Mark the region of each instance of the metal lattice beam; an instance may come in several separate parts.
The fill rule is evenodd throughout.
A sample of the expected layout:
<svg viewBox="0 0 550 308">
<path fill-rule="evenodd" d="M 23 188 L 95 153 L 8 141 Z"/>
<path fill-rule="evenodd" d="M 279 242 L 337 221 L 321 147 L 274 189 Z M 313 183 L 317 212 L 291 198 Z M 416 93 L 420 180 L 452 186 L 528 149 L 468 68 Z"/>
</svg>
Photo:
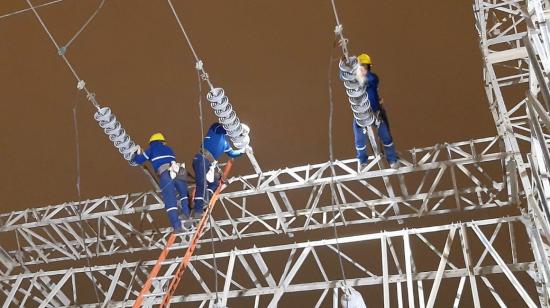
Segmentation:
<svg viewBox="0 0 550 308">
<path fill-rule="evenodd" d="M 415 218 L 422 216 L 505 206 L 512 203 L 506 190 L 507 184 L 502 174 L 502 164 L 508 155 L 501 152 L 498 138 L 493 137 L 411 150 L 408 157 L 401 160 L 407 165 L 397 170 L 380 168 L 376 158 L 361 171 L 356 160 L 335 161 L 334 165 L 337 172 L 334 182 L 341 211 L 336 217 L 336 225 L 368 224 L 387 220 Z M 100 257 L 162 249 L 171 230 L 149 222 L 164 221 L 164 209 L 160 196 L 153 192 L 140 194 L 101 198 L 83 203 L 82 223 L 74 214 L 78 204 L 68 204 L 15 212 L 0 216 L 4 223 L 0 228 L 0 236 L 19 239 L 17 245 L 7 253 L 4 262 L 16 267 L 18 263 L 29 266 L 62 261 L 80 260 L 86 256 Z M 215 219 L 213 226 L 216 241 L 291 233 L 330 227 L 333 223 L 330 193 L 330 163 L 281 169 L 264 173 L 232 178 L 220 198 L 220 204 L 214 212 Z M 401 189 L 390 195 L 387 186 L 398 182 Z M 203 241 L 211 241 L 207 231 Z M 400 212 L 393 210 L 397 206 Z"/>
<path fill-rule="evenodd" d="M 346 284 L 360 290 L 368 288 L 380 289 L 387 307 L 398 298 L 402 301 L 408 300 L 426 307 L 442 305 L 452 299 L 466 306 L 473 305 L 461 295 L 464 288 L 470 288 L 477 294 L 490 294 L 496 303 L 511 297 L 531 307 L 547 306 L 547 296 L 542 304 L 536 292 L 536 280 L 539 264 L 532 253 L 526 252 L 519 253 L 516 244 L 496 246 L 499 241 L 528 237 L 533 222 L 527 216 L 494 219 L 464 223 L 345 237 L 338 239 L 344 254 L 347 282 L 342 281 L 339 273 L 333 270 L 336 256 L 334 239 L 246 249 L 235 248 L 229 251 L 217 253 L 218 275 L 224 286 L 219 295 L 222 300 L 230 305 L 235 300 L 248 298 L 262 306 L 275 305 L 289 293 L 318 292 L 317 304 L 331 301 L 325 290 L 341 288 Z M 22 305 L 32 301 L 48 306 L 64 306 L 76 303 L 71 296 L 64 296 L 62 290 L 71 290 L 75 281 L 80 281 L 79 288 L 91 283 L 87 275 L 94 277 L 100 290 L 100 303 L 123 307 L 131 305 L 154 262 L 150 261 L 126 263 L 15 275 L 0 278 L 0 284 L 5 294 L 3 299 L 5 303 L 13 302 Z M 212 254 L 193 256 L 191 274 L 185 276 L 182 283 L 185 287 L 178 290 L 172 299 L 172 303 L 190 303 L 194 306 L 214 301 L 216 296 L 213 292 L 212 279 L 203 278 L 212 274 Z M 164 263 L 159 277 L 155 281 L 152 294 L 148 296 L 149 304 L 159 303 L 164 293 L 164 288 L 179 261 L 178 257 Z M 76 298 L 80 305 L 93 307 L 97 302 Z M 47 288 L 34 282 L 48 278 L 51 283 Z M 492 285 L 496 278 L 509 281 L 509 285 Z M 352 247 L 361 249 L 358 254 L 351 252 Z M 364 258 L 365 248 L 369 251 L 370 258 Z M 310 272 L 312 268 L 318 268 L 318 273 Z M 70 303 L 63 302 L 59 298 L 69 299 Z"/>
</svg>

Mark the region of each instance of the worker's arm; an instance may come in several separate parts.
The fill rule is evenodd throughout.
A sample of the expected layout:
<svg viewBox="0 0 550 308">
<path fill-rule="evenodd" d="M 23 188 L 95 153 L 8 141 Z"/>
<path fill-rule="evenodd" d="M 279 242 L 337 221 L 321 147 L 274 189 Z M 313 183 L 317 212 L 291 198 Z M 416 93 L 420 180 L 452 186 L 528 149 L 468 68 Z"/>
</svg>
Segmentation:
<svg viewBox="0 0 550 308">
<path fill-rule="evenodd" d="M 353 124 L 354 138 L 355 148 L 357 153 L 357 157 L 361 163 L 363 163 L 367 162 L 368 158 L 367 151 L 366 153 L 367 134 L 366 136 L 365 128 L 360 127 L 356 122 L 354 118 L 353 120 Z"/>
<path fill-rule="evenodd" d="M 240 156 L 244 153 L 244 150 L 235 150 L 232 148 L 227 140 L 227 138 L 225 138 L 225 144 L 224 153 L 226 153 L 229 157 L 234 158 L 236 158 Z"/>
<path fill-rule="evenodd" d="M 379 83 L 379 77 L 374 73 L 369 73 L 367 77 L 368 86 L 371 87 L 378 89 Z"/>
<path fill-rule="evenodd" d="M 142 153 L 137 152 L 132 159 L 132 163 L 133 162 L 140 165 L 144 164 L 148 159 L 149 161 L 150 154 L 150 150 L 149 148 Z"/>
<path fill-rule="evenodd" d="M 379 78 L 376 74 L 372 73 L 369 73 L 367 77 L 367 87 L 373 89 L 375 89 L 377 98 L 376 96 L 375 100 L 376 98 L 378 102 L 380 105 L 382 102 L 382 100 L 379 91 Z"/>
</svg>

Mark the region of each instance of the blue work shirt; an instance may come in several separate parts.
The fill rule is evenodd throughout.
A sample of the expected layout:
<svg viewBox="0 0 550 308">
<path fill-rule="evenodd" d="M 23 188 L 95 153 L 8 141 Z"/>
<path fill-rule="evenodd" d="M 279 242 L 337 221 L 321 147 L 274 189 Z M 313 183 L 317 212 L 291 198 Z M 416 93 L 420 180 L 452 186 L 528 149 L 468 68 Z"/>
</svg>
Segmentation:
<svg viewBox="0 0 550 308">
<path fill-rule="evenodd" d="M 242 153 L 242 152 L 234 150 L 230 145 L 227 139 L 226 131 L 220 123 L 213 123 L 209 129 L 204 139 L 203 144 L 204 148 L 211 153 L 215 160 L 218 160 L 220 156 L 225 152 L 229 157 L 234 158 L 239 157 Z"/>
<path fill-rule="evenodd" d="M 365 81 L 366 90 L 370 103 L 373 112 L 378 112 L 380 109 L 380 101 L 378 91 L 379 78 L 378 77 L 374 72 L 368 71 L 366 77 L 366 83 Z"/>
<path fill-rule="evenodd" d="M 171 148 L 160 141 L 154 141 L 150 143 L 149 148 L 145 150 L 142 154 L 136 155 L 132 158 L 132 162 L 140 165 L 144 163 L 148 160 L 151 161 L 153 167 L 156 172 L 161 165 L 175 161 L 175 154 Z"/>
</svg>

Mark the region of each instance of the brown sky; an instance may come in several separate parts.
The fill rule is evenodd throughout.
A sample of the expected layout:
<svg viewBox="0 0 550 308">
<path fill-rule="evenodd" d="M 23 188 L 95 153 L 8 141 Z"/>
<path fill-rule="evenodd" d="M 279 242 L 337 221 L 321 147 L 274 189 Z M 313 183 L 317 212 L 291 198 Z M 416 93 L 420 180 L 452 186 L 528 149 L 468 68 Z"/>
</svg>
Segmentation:
<svg viewBox="0 0 550 308">
<path fill-rule="evenodd" d="M 242 120 L 252 127 L 252 145 L 263 168 L 268 169 L 327 161 L 327 125 L 328 105 L 327 72 L 333 37 L 334 21 L 329 1 L 313 0 L 289 1 L 173 1 L 215 85 L 224 88 Z M 0 55 L 1 113 L 0 158 L 3 174 L 0 186 L 0 202 L 3 211 L 54 204 L 75 199 L 75 147 L 72 114 L 73 105 L 79 100 L 79 117 L 83 198 L 148 190 L 148 183 L 138 170 L 128 166 L 93 120 L 91 106 L 75 88 L 76 83 L 31 12 L 0 19 Z M 374 59 L 375 69 L 381 78 L 381 89 L 389 114 L 395 141 L 399 150 L 447 141 L 454 141 L 487 136 L 495 133 L 483 90 L 480 55 L 470 1 L 363 1 L 341 0 L 337 3 L 352 53 L 369 52 Z M 144 146 L 149 135 L 157 131 L 164 132 L 180 159 L 189 163 L 199 144 L 197 100 L 198 92 L 193 58 L 165 1 L 117 0 L 107 2 L 98 16 L 68 49 L 67 56 L 104 106 L 110 106 L 134 140 Z M 63 45 L 94 10 L 100 0 L 67 0 L 39 10 L 58 42 Z M 335 151 L 337 158 L 351 158 L 353 153 L 350 109 L 334 70 L 335 120 Z M 26 7 L 25 0 L 1 0 L 0 15 Z M 243 173 L 249 170 L 249 163 L 243 158 L 238 164 Z M 206 108 L 209 121 L 213 119 L 211 109 Z M 35 0 L 35 4 L 47 2 Z"/>
<path fill-rule="evenodd" d="M 333 41 L 334 20 L 329 0 L 230 1 L 216 0 L 189 1 L 173 0 L 186 28 L 215 85 L 225 89 L 239 116 L 252 130 L 252 144 L 262 168 L 267 169 L 321 162 L 328 160 L 327 127 L 328 105 L 328 63 Z M 78 101 L 83 199 L 147 190 L 151 187 L 139 170 L 129 166 L 93 120 L 93 108 L 76 89 L 76 82 L 33 15 L 28 12 L 0 20 L 0 122 L 4 131 L 0 135 L 0 161 L 4 175 L 0 181 L 0 202 L 2 212 L 75 200 L 75 148 L 71 109 Z M 338 0 L 337 4 L 352 53 L 368 52 L 373 58 L 398 151 L 496 134 L 483 88 L 480 54 L 470 1 L 378 1 Z M 96 18 L 68 49 L 67 56 L 102 104 L 111 108 L 134 140 L 144 146 L 151 132 L 163 131 L 181 160 L 190 163 L 200 141 L 197 101 L 198 93 L 194 61 L 165 0 L 110 0 Z M 66 0 L 39 10 L 60 45 L 64 45 L 94 10 L 100 0 Z M 335 157 L 342 159 L 354 157 L 350 108 L 334 69 L 333 76 L 335 108 Z M 0 15 L 26 8 L 26 0 L 0 0 Z M 237 163 L 237 172 L 251 172 L 249 162 L 241 158 Z M 209 123 L 215 118 L 207 105 L 205 111 Z M 33 0 L 34 5 L 50 0 Z"/>
</svg>

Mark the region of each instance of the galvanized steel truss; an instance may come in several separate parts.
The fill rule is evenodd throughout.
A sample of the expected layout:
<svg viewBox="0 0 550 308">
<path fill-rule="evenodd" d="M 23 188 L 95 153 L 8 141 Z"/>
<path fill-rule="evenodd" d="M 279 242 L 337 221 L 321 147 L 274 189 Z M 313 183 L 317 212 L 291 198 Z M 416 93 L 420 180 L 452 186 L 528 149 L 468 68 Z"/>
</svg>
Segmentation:
<svg viewBox="0 0 550 308">
<path fill-rule="evenodd" d="M 285 294 L 312 292 L 317 296 L 310 306 L 337 306 L 339 289 L 352 286 L 365 294 L 379 294 L 384 306 L 432 307 L 437 306 L 506 306 L 507 301 L 516 300 L 530 307 L 548 307 L 550 272 L 546 251 L 550 240 L 550 227 L 548 220 L 550 193 L 550 155 L 548 151 L 550 132 L 550 90 L 547 85 L 550 68 L 549 2 L 545 0 L 474 0 L 474 12 L 483 57 L 485 89 L 499 136 L 412 150 L 400 156 L 404 165 L 397 170 L 385 168 L 379 156 L 372 157 L 369 165 L 361 169 L 356 160 L 334 161 L 337 175 L 331 179 L 330 162 L 263 172 L 255 164 L 256 174 L 231 178 L 211 219 L 215 238 L 206 232 L 203 242 L 250 238 L 256 240 L 281 235 L 288 241 L 293 235 L 327 227 L 366 224 L 395 220 L 403 223 L 417 217 L 495 208 L 526 201 L 528 211 L 522 216 L 344 237 L 340 238 L 346 270 L 346 281 L 333 267 L 336 239 L 240 249 L 236 248 L 217 254 L 219 279 L 224 283 L 218 296 L 220 305 L 276 306 Z M 155 255 L 163 248 L 170 230 L 154 223 L 164 219 L 163 205 L 158 193 L 148 192 L 24 210 L 0 215 L 0 233 L 2 244 L 0 251 L 0 288 L 5 296 L 4 305 L 51 307 L 78 305 L 101 306 L 130 306 L 154 263 Z M 184 281 L 185 289 L 179 289 L 171 302 L 214 306 L 212 254 L 195 256 Z M 164 262 L 161 276 L 156 279 L 148 304 L 158 303 L 180 258 L 176 257 Z M 99 299 L 76 291 L 85 285 L 98 287 Z M 456 290 L 454 299 L 438 296 L 442 288 Z M 368 250 L 372 258 L 354 255 L 354 248 Z M 340 210 L 333 216 L 332 188 Z M 187 245 L 181 240 L 170 253 L 175 254 Z M 84 266 L 86 254 L 93 259 L 95 266 Z M 421 249 L 427 249 L 433 261 L 417 260 L 426 256 Z M 528 241 L 532 250 L 524 249 Z"/>
<path fill-rule="evenodd" d="M 534 292 L 536 284 L 540 282 L 538 269 L 541 265 L 534 252 L 518 250 L 517 243 L 539 235 L 528 215 L 464 223 L 345 237 L 339 238 L 339 243 L 348 253 L 344 253 L 347 281 L 343 281 L 339 272 L 334 270 L 334 260 L 336 256 L 335 239 L 306 242 L 267 247 L 239 248 L 217 253 L 219 279 L 223 287 L 218 296 L 221 303 L 230 305 L 234 301 L 240 305 L 275 307 L 285 293 L 312 292 L 318 295 L 310 305 L 317 307 L 337 302 L 338 289 L 349 285 L 368 294 L 378 291 L 386 307 L 406 303 L 410 306 L 431 307 L 452 304 L 479 307 L 491 304 L 496 306 L 511 298 L 531 307 L 548 307 L 548 297 L 541 288 L 541 293 Z M 75 268 L 46 272 L 27 273 L 0 278 L 7 304 L 55 307 L 79 304 L 86 306 L 73 290 L 89 284 L 92 276 L 100 290 L 101 305 L 131 306 L 154 261 L 144 261 L 111 265 Z M 216 299 L 211 280 L 203 279 L 212 273 L 212 254 L 194 256 L 185 284 L 172 299 L 172 303 L 191 302 L 191 306 L 211 305 Z M 179 257 L 163 263 L 162 275 L 155 280 L 153 292 L 147 298 L 150 304 L 159 303 L 168 279 L 178 265 Z M 438 297 L 439 290 L 452 288 L 456 297 Z M 360 249 L 359 258 L 351 250 Z M 472 296 L 462 296 L 466 288 Z M 493 283 L 505 279 L 509 284 Z M 369 251 L 369 258 L 364 258 L 364 251 Z M 281 256 L 285 263 L 281 267 Z"/>
<path fill-rule="evenodd" d="M 334 185 L 341 211 L 336 216 L 336 225 L 366 224 L 388 220 L 414 218 L 422 216 L 505 206 L 512 203 L 502 167 L 507 155 L 501 151 L 500 138 L 487 138 L 411 150 L 401 161 L 406 165 L 398 169 L 380 169 L 379 157 L 374 157 L 369 165 L 360 170 L 356 160 L 335 161 Z M 98 257 L 163 249 L 171 228 L 158 228 L 149 222 L 165 220 L 162 200 L 156 192 L 140 194 L 106 197 L 77 204 L 70 203 L 42 208 L 30 209 L 0 215 L 0 233 L 6 244 L 10 238 L 16 238 L 2 259 L 5 268 L 22 270 L 21 265 L 29 266 L 55 262 L 79 260 L 88 255 Z M 232 178 L 220 198 L 220 203 L 213 215 L 214 236 L 217 241 L 242 238 L 286 234 L 329 227 L 333 224 L 332 208 L 333 203 L 330 197 L 330 162 L 321 164 L 295 167 Z M 80 205 L 82 210 L 82 223 L 77 211 Z M 202 241 L 210 241 L 208 231 Z M 177 248 L 187 247 L 184 243 Z"/>
</svg>

